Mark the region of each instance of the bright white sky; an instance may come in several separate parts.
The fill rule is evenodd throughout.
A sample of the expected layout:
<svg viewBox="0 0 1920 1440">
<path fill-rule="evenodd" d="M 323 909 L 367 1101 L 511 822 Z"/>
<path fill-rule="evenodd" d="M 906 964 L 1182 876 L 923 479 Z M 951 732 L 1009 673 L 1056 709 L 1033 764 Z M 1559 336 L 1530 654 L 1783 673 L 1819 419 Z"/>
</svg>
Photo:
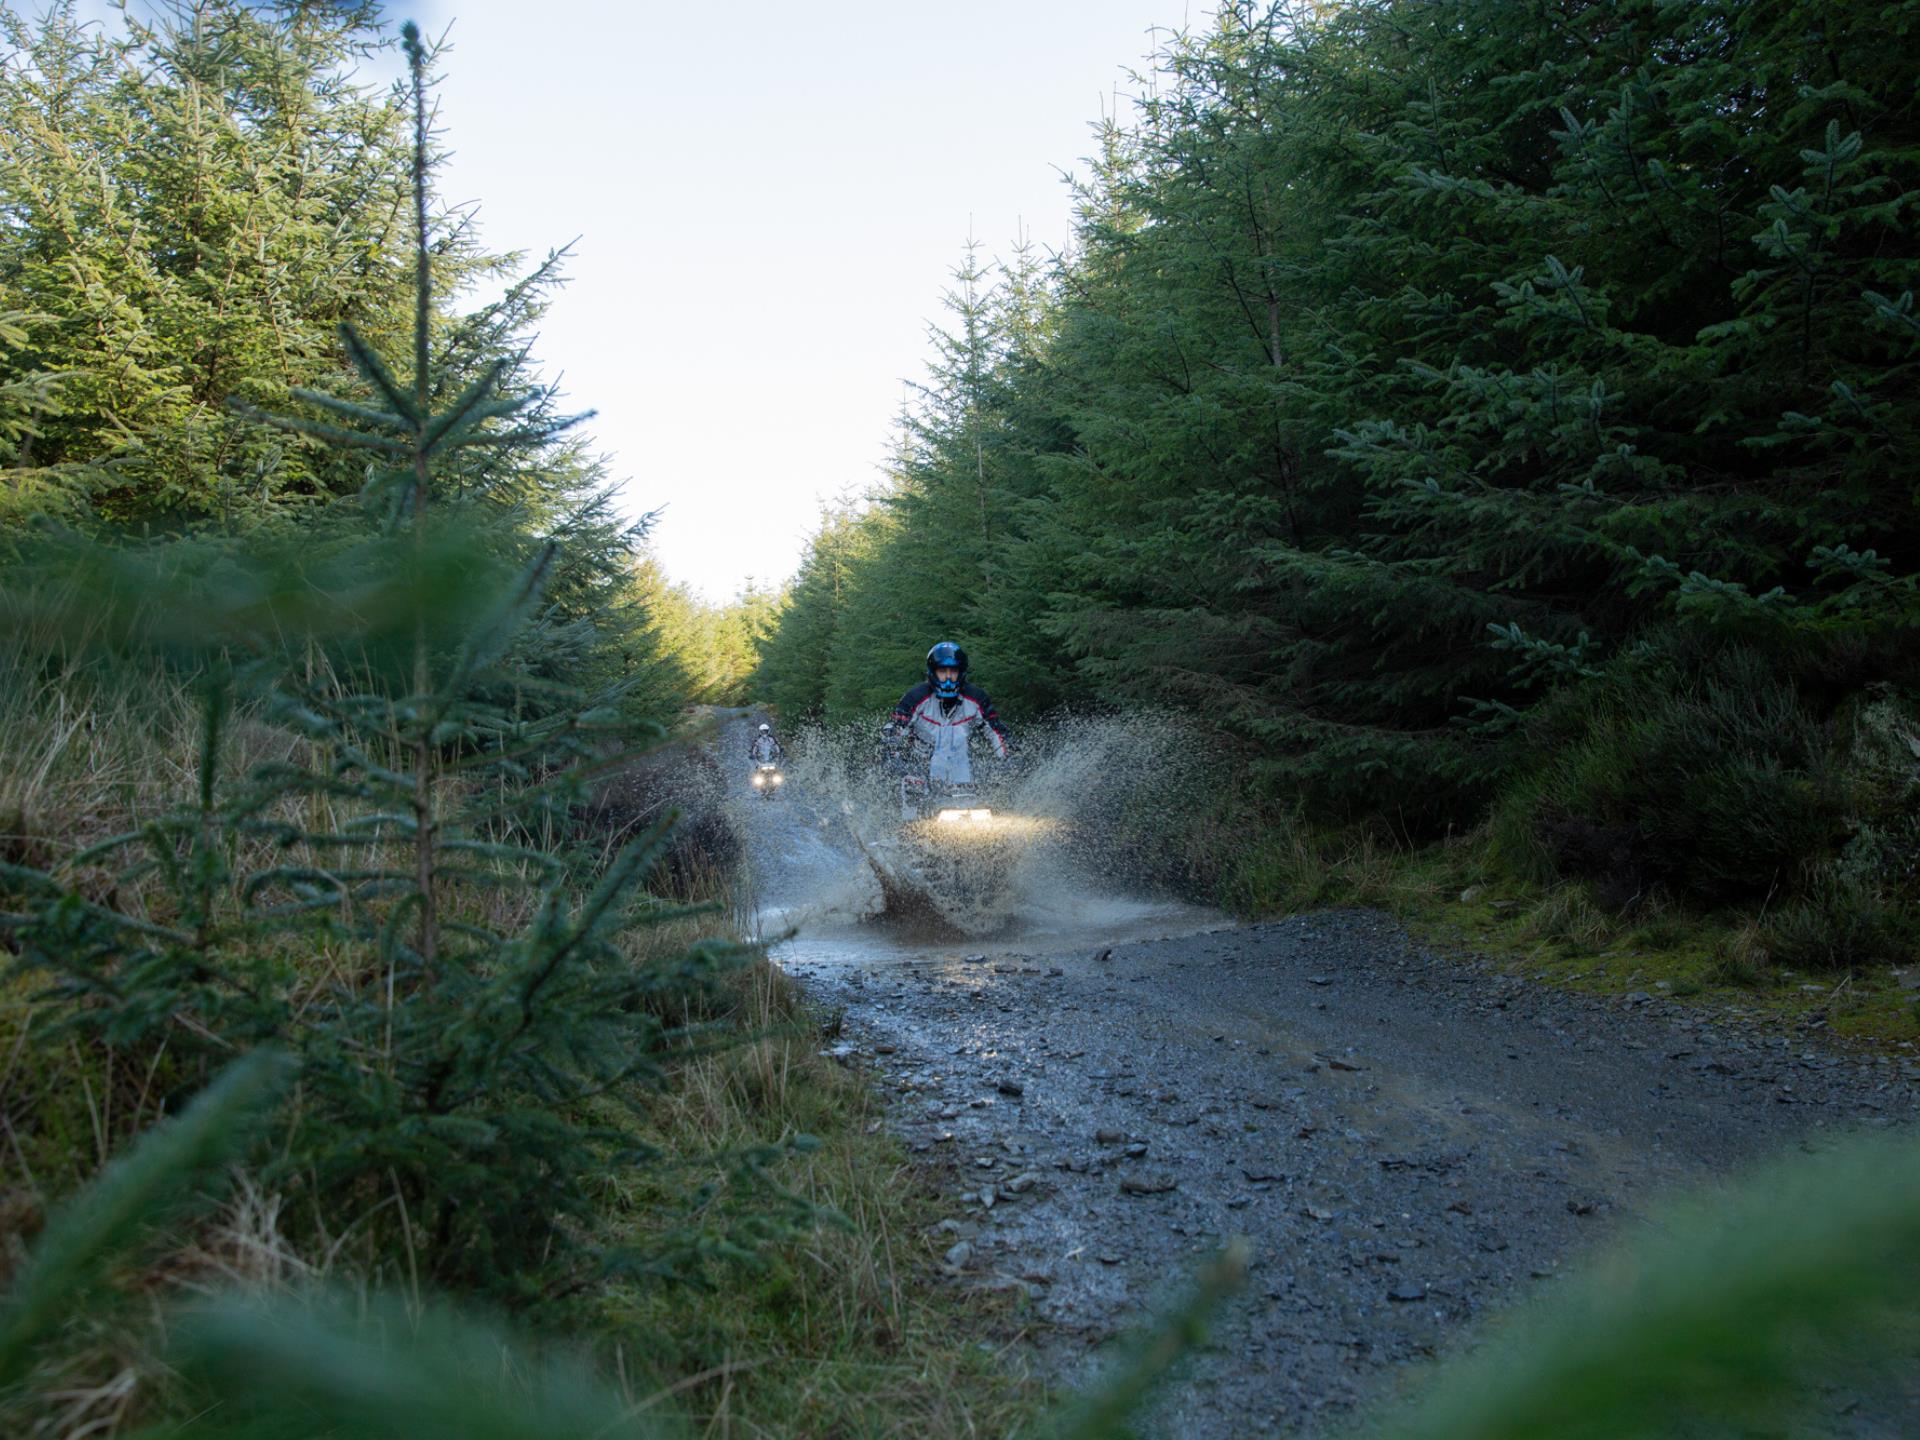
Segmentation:
<svg viewBox="0 0 1920 1440">
<path fill-rule="evenodd" d="M 928 328 L 969 233 L 991 260 L 1024 232 L 1043 254 L 1067 244 L 1071 201 L 1061 172 L 1084 172 L 1098 117 L 1130 110 L 1133 80 L 1168 32 L 1209 21 L 1215 0 L 847 0 L 816 7 L 785 0 L 737 0 L 726 6 L 647 0 L 388 0 L 392 26 L 413 17 L 430 36 L 451 35 L 439 96 L 441 127 L 455 153 L 440 182 L 444 201 L 478 203 L 485 244 L 538 256 L 577 237 L 570 282 L 547 318 L 535 353 L 575 408 L 597 411 L 589 433 L 611 460 L 633 514 L 660 509 L 654 548 L 671 576 L 720 602 L 752 578 L 775 586 L 791 575 L 823 503 L 873 487 L 908 380 L 925 378 Z M 109 0 L 76 0 L 83 17 L 113 23 Z"/>
<path fill-rule="evenodd" d="M 826 6 L 747 0 L 724 6 L 568 0 L 433 0 L 389 8 L 395 24 L 412 14 L 430 34 L 454 22 L 439 103 L 454 157 L 441 185 L 447 201 L 478 200 L 487 243 L 536 253 L 580 236 L 570 284 L 545 323 L 537 353 L 576 406 L 598 411 L 591 432 L 624 478 L 633 511 L 664 507 L 654 545 L 670 575 L 721 601 L 751 576 L 775 584 L 791 575 L 823 500 L 873 484 L 907 380 L 924 376 L 927 325 L 970 230 L 988 255 L 1006 252 L 1021 225 L 1041 247 L 1060 248 L 1068 238 L 1070 199 L 1059 170 L 1085 171 L 1095 120 L 1136 88 L 1124 78 L 1156 47 L 1149 29 L 1202 21 L 1208 0 L 846 0 Z"/>
</svg>

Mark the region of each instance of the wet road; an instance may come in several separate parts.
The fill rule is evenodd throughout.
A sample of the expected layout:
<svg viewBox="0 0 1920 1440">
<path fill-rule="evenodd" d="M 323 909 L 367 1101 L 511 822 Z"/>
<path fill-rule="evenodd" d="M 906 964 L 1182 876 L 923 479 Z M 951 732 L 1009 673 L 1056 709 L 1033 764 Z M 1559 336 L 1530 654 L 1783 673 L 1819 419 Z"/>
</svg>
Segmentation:
<svg viewBox="0 0 1920 1440">
<path fill-rule="evenodd" d="M 770 932 L 798 927 L 774 952 L 822 1004 L 845 1008 L 844 1058 L 869 1068 L 909 1149 L 942 1179 L 952 1207 L 938 1240 L 957 1283 L 1021 1286 L 1045 1323 L 1046 1351 L 1068 1376 L 1231 1234 L 1254 1242 L 1252 1281 L 1217 1324 L 1211 1351 L 1161 1404 L 1154 1430 L 1184 1437 L 1309 1430 L 1392 1388 L 1419 1362 L 1468 1334 L 1481 1314 L 1544 1284 L 1610 1237 L 1637 1225 L 1666 1190 L 1712 1182 L 1753 1156 L 1849 1126 L 1900 1123 L 1914 1115 L 1920 1065 L 1834 1056 L 1808 1042 L 1712 1024 L 1665 1000 L 1604 1001 L 1557 992 L 1425 951 L 1382 915 L 1336 912 L 1239 927 L 1206 910 L 1113 895 L 1058 869 L 1035 875 L 1008 931 L 990 940 L 915 942 L 856 918 L 878 891 L 832 803 L 814 805 L 799 774 L 786 796 L 742 814 Z M 1903 1435 L 1913 1410 L 1881 1414 L 1836 1391 L 1828 1408 L 1845 1434 Z"/>
</svg>

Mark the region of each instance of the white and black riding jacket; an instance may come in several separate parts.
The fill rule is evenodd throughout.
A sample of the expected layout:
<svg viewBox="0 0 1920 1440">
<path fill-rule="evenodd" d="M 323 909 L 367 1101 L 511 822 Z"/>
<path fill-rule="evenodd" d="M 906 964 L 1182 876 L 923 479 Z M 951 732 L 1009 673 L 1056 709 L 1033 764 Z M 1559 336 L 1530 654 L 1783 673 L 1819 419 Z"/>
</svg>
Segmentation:
<svg viewBox="0 0 1920 1440">
<path fill-rule="evenodd" d="M 891 716 L 891 724 L 930 752 L 929 780 L 964 784 L 972 781 L 968 742 L 976 727 L 985 731 L 1001 759 L 1008 754 L 1007 734 L 988 695 L 976 687 L 963 684 L 957 697 L 941 698 L 930 683 L 921 683 L 904 695 Z"/>
</svg>

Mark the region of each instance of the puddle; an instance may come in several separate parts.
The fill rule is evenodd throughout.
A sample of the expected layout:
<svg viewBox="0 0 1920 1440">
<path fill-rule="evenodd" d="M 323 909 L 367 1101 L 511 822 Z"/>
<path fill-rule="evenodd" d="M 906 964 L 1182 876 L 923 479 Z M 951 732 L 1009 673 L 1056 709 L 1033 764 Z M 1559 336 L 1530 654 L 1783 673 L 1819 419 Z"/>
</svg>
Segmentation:
<svg viewBox="0 0 1920 1440">
<path fill-rule="evenodd" d="M 1039 766 L 1025 798 L 1078 842 L 1032 855 L 993 934 L 971 937 L 889 916 L 860 826 L 890 823 L 883 811 L 863 810 L 850 751 L 801 754 L 780 801 L 754 801 L 738 766 L 736 814 L 753 867 L 758 928 L 773 957 L 845 1018 L 833 1051 L 887 1097 L 890 1126 L 941 1195 L 943 1214 L 928 1237 L 946 1284 L 1026 1291 L 1042 1358 L 1070 1385 L 1097 1371 L 1101 1344 L 1183 1282 L 1230 1235 L 1253 1242 L 1250 1283 L 1214 1317 L 1216 1341 L 1158 1401 L 1141 1428 L 1186 1440 L 1223 1440 L 1270 1427 L 1306 1436 L 1344 1428 L 1354 1407 L 1403 1385 L 1407 1371 L 1467 1337 L 1488 1309 L 1515 1301 L 1630 1223 L 1673 1184 L 1706 1178 L 1732 1157 L 1859 1106 L 1893 1109 L 1884 1075 L 1844 1085 L 1827 1069 L 1798 1077 L 1795 1106 L 1776 1103 L 1772 1060 L 1758 1054 L 1759 1100 L 1674 1058 L 1691 1053 L 1652 1016 L 1607 1011 L 1550 991 L 1507 1009 L 1512 991 L 1427 955 L 1386 917 L 1347 911 L 1238 928 L 1214 911 L 1127 891 L 1095 842 L 1117 799 L 1098 782 L 1115 760 L 1098 737 Z M 1920 1434 L 1893 1411 L 1851 1434 Z"/>
<path fill-rule="evenodd" d="M 808 731 L 790 743 L 784 792 L 770 802 L 751 791 L 744 763 L 735 765 L 729 798 L 735 822 L 746 838 L 753 881 L 755 930 L 777 964 L 800 968 L 875 966 L 981 948 L 1059 955 L 1084 948 L 1187 935 L 1229 924 L 1221 912 L 1168 898 L 1119 892 L 1093 878 L 1104 857 L 1100 841 L 1117 789 L 1096 783 L 1101 769 L 1152 771 L 1146 746 L 1174 752 L 1175 738 L 1152 725 L 1116 726 L 1087 722 L 1048 732 L 1011 794 L 1014 810 L 994 823 L 997 842 L 1023 847 L 1016 861 L 994 858 L 1009 874 L 987 904 L 938 893 L 917 904 L 915 877 L 899 861 L 901 827 L 887 788 L 868 774 L 872 757 L 857 732 Z M 744 752 L 752 725 L 744 717 L 723 729 L 719 753 Z M 1171 766 L 1155 772 L 1167 784 Z"/>
</svg>

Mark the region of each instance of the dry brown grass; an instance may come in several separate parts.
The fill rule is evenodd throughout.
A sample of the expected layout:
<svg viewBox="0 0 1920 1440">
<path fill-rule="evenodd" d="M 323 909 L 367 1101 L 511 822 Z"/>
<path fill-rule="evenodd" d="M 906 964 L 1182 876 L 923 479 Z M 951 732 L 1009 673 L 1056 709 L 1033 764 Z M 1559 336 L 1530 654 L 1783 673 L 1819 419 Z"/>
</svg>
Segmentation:
<svg viewBox="0 0 1920 1440">
<path fill-rule="evenodd" d="M 607 1321 L 628 1363 L 676 1393 L 708 1435 L 909 1434 L 939 1437 L 1009 1433 L 1036 1412 L 1043 1389 L 1024 1369 L 975 1342 L 982 1335 L 1011 1339 L 1019 1324 L 1004 1295 L 959 1290 L 937 1276 L 934 1196 L 882 1125 L 882 1110 L 864 1081 L 820 1054 L 820 1028 L 787 978 L 763 960 L 736 976 L 737 1019 L 752 1039 L 685 1064 L 652 1107 L 650 1130 L 665 1149 L 714 1155 L 806 1134 L 820 1145 L 784 1163 L 776 1180 L 830 1218 L 803 1241 L 781 1249 L 687 1311 L 684 1293 L 631 1287 L 614 1299 Z M 638 1238 L 662 1217 L 644 1192 L 627 1194 L 629 1234 Z M 723 1164 L 713 1163 L 701 1178 L 723 1184 Z"/>
</svg>

